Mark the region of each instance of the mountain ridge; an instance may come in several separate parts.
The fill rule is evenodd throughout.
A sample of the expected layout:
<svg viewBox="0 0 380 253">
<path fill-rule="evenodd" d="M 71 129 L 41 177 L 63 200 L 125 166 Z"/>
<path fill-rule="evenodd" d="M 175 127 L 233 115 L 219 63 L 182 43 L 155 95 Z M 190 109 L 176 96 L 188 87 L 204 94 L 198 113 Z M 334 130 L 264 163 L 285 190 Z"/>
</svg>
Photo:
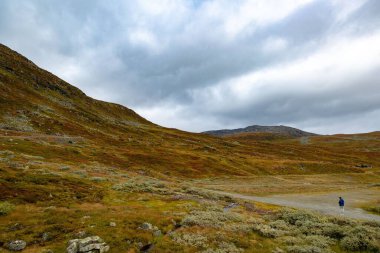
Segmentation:
<svg viewBox="0 0 380 253">
<path fill-rule="evenodd" d="M 292 137 L 298 137 L 317 136 L 317 134 L 308 132 L 295 128 L 287 126 L 282 125 L 276 126 L 251 125 L 244 128 L 230 129 L 211 130 L 203 132 L 202 133 L 220 137 L 227 136 L 244 133 L 269 133 L 287 136 Z"/>
</svg>

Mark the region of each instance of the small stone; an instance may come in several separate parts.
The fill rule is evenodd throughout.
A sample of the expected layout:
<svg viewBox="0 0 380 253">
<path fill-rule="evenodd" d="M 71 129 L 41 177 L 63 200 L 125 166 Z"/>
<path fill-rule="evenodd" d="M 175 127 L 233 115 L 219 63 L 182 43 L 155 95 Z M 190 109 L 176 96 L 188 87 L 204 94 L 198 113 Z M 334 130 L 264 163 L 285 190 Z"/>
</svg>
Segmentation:
<svg viewBox="0 0 380 253">
<path fill-rule="evenodd" d="M 26 246 L 26 242 L 22 240 L 14 240 L 16 241 L 11 241 L 8 245 L 8 249 L 12 251 L 19 251 L 23 250 Z"/>
<path fill-rule="evenodd" d="M 110 222 L 109 225 L 111 227 L 116 227 L 116 223 L 114 222 Z"/>
<path fill-rule="evenodd" d="M 152 230 L 153 229 L 153 225 L 149 223 L 145 222 L 142 224 L 141 224 L 139 228 L 143 230 Z"/>
<path fill-rule="evenodd" d="M 73 239 L 75 240 L 71 240 L 69 241 L 67 249 L 66 248 L 67 253 L 77 253 L 78 251 L 78 239 Z"/>
<path fill-rule="evenodd" d="M 50 234 L 48 232 L 44 232 L 42 235 L 42 240 L 45 241 L 49 241 L 51 238 Z"/>
</svg>

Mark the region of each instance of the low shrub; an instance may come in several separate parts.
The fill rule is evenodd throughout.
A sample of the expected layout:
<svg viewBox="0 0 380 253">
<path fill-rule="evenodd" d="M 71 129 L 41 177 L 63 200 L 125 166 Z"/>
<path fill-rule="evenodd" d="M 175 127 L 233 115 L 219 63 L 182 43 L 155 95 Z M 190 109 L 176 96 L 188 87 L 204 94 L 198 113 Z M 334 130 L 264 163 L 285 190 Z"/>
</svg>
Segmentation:
<svg viewBox="0 0 380 253">
<path fill-rule="evenodd" d="M 288 252 L 300 253 L 319 252 L 330 252 L 330 246 L 339 243 L 343 249 L 350 251 L 380 252 L 380 227 L 377 226 L 377 223 L 363 223 L 351 219 L 340 217 L 328 217 L 305 211 L 297 210 L 285 209 L 271 219 L 278 219 L 267 224 L 274 230 L 270 230 L 267 225 L 261 224 L 256 226 L 256 231 L 260 234 L 267 237 L 275 237 L 282 236 L 281 233 L 277 234 L 278 230 L 286 235 L 292 235 L 292 237 L 286 236 L 280 239 L 278 239 L 288 246 Z"/>
<path fill-rule="evenodd" d="M 224 212 L 221 210 L 215 211 L 217 210 L 204 210 L 200 211 L 199 210 L 191 212 L 188 216 L 187 216 L 183 219 L 182 224 L 188 226 L 192 226 L 196 225 L 204 227 L 221 227 L 225 225 L 229 222 L 240 222 L 242 221 L 242 217 L 238 214 L 231 212 Z"/>
<path fill-rule="evenodd" d="M 356 226 L 347 232 L 347 235 L 341 240 L 340 244 L 344 249 L 352 251 L 363 251 L 380 252 L 380 234 L 379 230 L 376 230 L 372 228 L 364 226 Z"/>
<path fill-rule="evenodd" d="M 279 214 L 279 219 L 283 220 L 288 223 L 292 225 L 301 225 L 306 223 L 304 222 L 318 222 L 319 220 L 317 216 L 310 212 L 302 210 L 284 209 Z"/>
<path fill-rule="evenodd" d="M 342 226 L 335 224 L 332 223 L 328 223 L 323 225 L 321 229 L 321 234 L 328 237 L 335 239 L 342 239 L 345 235 L 345 231 L 347 226 Z"/>
<path fill-rule="evenodd" d="M 271 222 L 270 221 L 269 226 L 275 229 L 284 230 L 284 231 L 292 229 L 284 220 L 276 220 Z"/>
<path fill-rule="evenodd" d="M 276 238 L 284 235 L 287 233 L 284 231 L 275 229 L 268 225 L 264 224 L 256 224 L 255 226 L 254 224 L 253 230 L 255 231 L 259 234 L 264 237 L 272 238 Z"/>
<path fill-rule="evenodd" d="M 254 231 L 254 226 L 253 224 L 241 223 L 233 223 L 224 226 L 224 230 L 229 231 L 235 232 L 239 232 L 248 233 Z"/>
<path fill-rule="evenodd" d="M 184 193 L 185 193 L 197 196 L 205 199 L 214 200 L 223 200 L 232 202 L 232 198 L 229 196 L 224 195 L 222 194 L 216 193 L 212 191 L 202 189 L 193 187 L 183 187 L 183 189 Z"/>
<path fill-rule="evenodd" d="M 172 240 L 179 244 L 189 246 L 203 249 L 208 247 L 207 239 L 208 238 L 200 234 L 192 233 L 172 233 L 170 236 Z"/>
<path fill-rule="evenodd" d="M 325 250 L 314 246 L 306 245 L 298 246 L 300 245 L 294 245 L 296 246 L 291 246 L 287 247 L 287 252 L 290 253 L 328 253 Z"/>
<path fill-rule="evenodd" d="M 323 249 L 329 249 L 329 247 L 335 243 L 335 241 L 329 237 L 317 235 L 313 235 L 311 236 L 306 236 L 304 239 L 305 243 L 308 245 L 314 246 Z"/>
<path fill-rule="evenodd" d="M 15 209 L 15 206 L 14 205 L 10 203 L 5 201 L 6 202 L 0 202 L 0 216 L 7 215 Z"/>
<path fill-rule="evenodd" d="M 101 177 L 91 177 L 90 180 L 96 182 L 102 182 L 107 181 L 107 178 Z"/>
<path fill-rule="evenodd" d="M 369 207 L 367 210 L 374 213 L 380 214 L 380 206 L 372 206 L 374 207 Z"/>
<path fill-rule="evenodd" d="M 220 242 L 217 248 L 210 248 L 204 251 L 201 252 L 204 253 L 239 253 L 244 252 L 244 250 L 237 247 L 236 246 L 235 244 L 226 242 Z"/>
<path fill-rule="evenodd" d="M 303 240 L 301 237 L 285 236 L 278 239 L 278 240 L 286 245 L 290 246 L 299 245 L 303 244 L 304 241 Z"/>
<path fill-rule="evenodd" d="M 158 180 L 144 179 L 134 178 L 136 179 L 131 179 L 124 183 L 115 185 L 111 188 L 114 190 L 121 191 L 132 193 L 138 192 L 139 193 L 154 193 L 167 195 L 165 194 L 171 194 L 172 192 L 164 183 Z"/>
</svg>

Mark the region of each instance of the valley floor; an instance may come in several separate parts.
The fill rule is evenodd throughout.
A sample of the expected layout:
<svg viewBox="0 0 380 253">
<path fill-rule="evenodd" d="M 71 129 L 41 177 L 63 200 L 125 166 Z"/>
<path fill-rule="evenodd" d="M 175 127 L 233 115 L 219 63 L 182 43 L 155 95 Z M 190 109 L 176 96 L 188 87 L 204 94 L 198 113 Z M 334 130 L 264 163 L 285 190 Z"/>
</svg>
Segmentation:
<svg viewBox="0 0 380 253">
<path fill-rule="evenodd" d="M 248 178 L 219 179 L 211 180 L 198 180 L 197 185 L 235 198 L 260 202 L 281 206 L 311 210 L 330 215 L 341 215 L 338 205 L 338 197 L 342 196 L 346 201 L 344 216 L 357 219 L 380 221 L 380 216 L 372 213 L 368 211 L 371 205 L 377 205 L 380 201 L 380 174 L 378 170 L 370 170 L 364 173 L 330 174 L 308 175 L 290 175 L 260 176 Z"/>
<path fill-rule="evenodd" d="M 109 164 L 107 159 L 101 162 L 100 158 L 113 153 L 109 147 L 102 147 L 84 138 L 39 135 L 33 136 L 19 134 L 0 137 L 0 252 L 7 252 L 11 243 L 22 239 L 26 244 L 23 253 L 57 253 L 66 252 L 68 242 L 73 239 L 81 239 L 91 236 L 100 236 L 110 248 L 109 253 L 118 252 L 136 253 L 141 252 L 227 253 L 258 252 L 266 253 L 365 252 L 380 252 L 380 221 L 375 214 L 380 205 L 380 172 L 377 166 L 360 169 L 358 173 L 292 175 L 212 176 L 205 176 L 200 179 L 162 174 L 148 174 L 151 170 Z M 338 195 L 344 196 L 348 205 L 345 216 L 336 215 L 336 199 Z M 301 209 L 327 211 L 323 214 Z M 289 209 L 281 206 L 296 207 Z M 369 214 L 364 209 L 374 212 Z"/>
<path fill-rule="evenodd" d="M 380 215 L 372 214 L 364 210 L 360 207 L 368 203 L 378 201 L 380 200 L 380 188 L 372 189 L 349 191 L 327 193 L 311 194 L 281 194 L 268 196 L 264 197 L 244 195 L 242 194 L 226 192 L 217 192 L 235 198 L 254 201 L 276 205 L 287 207 L 307 209 L 308 210 L 317 211 L 324 214 L 333 215 L 341 215 L 345 217 L 371 221 L 380 221 Z M 345 211 L 342 213 L 338 206 L 337 201 L 339 196 L 343 196 L 346 201 Z"/>
</svg>

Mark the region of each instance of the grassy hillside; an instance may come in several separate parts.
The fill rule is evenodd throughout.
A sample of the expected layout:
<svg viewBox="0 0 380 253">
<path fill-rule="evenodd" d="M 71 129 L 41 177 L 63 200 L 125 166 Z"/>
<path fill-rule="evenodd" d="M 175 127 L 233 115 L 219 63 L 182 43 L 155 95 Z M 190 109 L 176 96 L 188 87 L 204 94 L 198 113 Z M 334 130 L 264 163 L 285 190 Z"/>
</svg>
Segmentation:
<svg viewBox="0 0 380 253">
<path fill-rule="evenodd" d="M 270 175 L 343 175 L 368 177 L 368 171 L 378 171 L 380 164 L 380 133 L 357 135 L 316 136 L 300 138 L 291 138 L 269 134 L 243 134 L 221 138 L 160 127 L 141 117 L 131 110 L 122 106 L 95 100 L 52 74 L 41 69 L 27 59 L 6 47 L 0 46 L 0 252 L 6 252 L 10 241 L 18 239 L 26 241 L 27 246 L 23 252 L 31 253 L 50 252 L 65 252 L 68 240 L 93 235 L 101 236 L 111 248 L 110 252 L 148 252 L 143 249 L 153 245 L 150 252 L 273 252 L 289 248 L 290 252 L 325 252 L 330 248 L 337 252 L 345 252 L 350 246 L 343 240 L 355 234 L 349 229 L 364 229 L 370 240 L 363 250 L 372 250 L 377 245 L 373 241 L 373 231 L 378 231 L 377 225 L 341 220 L 328 220 L 322 217 L 300 213 L 291 214 L 312 220 L 315 231 L 321 226 L 336 228 L 337 224 L 346 224 L 345 230 L 336 233 L 339 238 L 330 237 L 329 232 L 320 233 L 318 249 L 323 251 L 300 251 L 310 246 L 313 239 L 305 227 L 298 227 L 288 216 L 287 212 L 277 207 L 239 201 L 204 190 L 199 185 L 216 178 L 221 180 L 263 177 Z M 297 239 L 301 249 L 292 249 L 291 241 Z M 233 202 L 240 204 L 229 211 L 224 208 Z M 150 222 L 154 228 L 142 229 L 143 222 Z M 252 192 L 261 191 L 256 187 Z"/>
<path fill-rule="evenodd" d="M 272 143 L 254 141 L 248 143 L 245 138 L 233 137 L 224 139 L 201 134 L 194 134 L 160 127 L 144 119 L 129 109 L 118 105 L 95 100 L 87 96 L 81 91 L 48 72 L 41 69 L 22 56 L 4 46 L 0 46 L 0 131 L 1 136 L 28 135 L 28 142 L 21 138 L 17 147 L 6 141 L 4 148 L 36 155 L 48 156 L 60 162 L 67 162 L 66 156 L 70 155 L 72 163 L 98 162 L 110 166 L 148 173 L 192 177 L 265 174 L 340 172 L 359 171 L 356 166 L 369 163 L 377 166 L 380 159 L 372 160 L 378 156 L 378 150 L 364 150 L 368 142 L 341 136 L 331 137 L 323 141 L 325 137 L 310 137 L 310 144 L 303 145 L 296 139 L 286 139 Z M 375 144 L 379 140 L 374 137 L 370 141 Z M 300 170 L 301 165 L 305 170 Z"/>
</svg>

